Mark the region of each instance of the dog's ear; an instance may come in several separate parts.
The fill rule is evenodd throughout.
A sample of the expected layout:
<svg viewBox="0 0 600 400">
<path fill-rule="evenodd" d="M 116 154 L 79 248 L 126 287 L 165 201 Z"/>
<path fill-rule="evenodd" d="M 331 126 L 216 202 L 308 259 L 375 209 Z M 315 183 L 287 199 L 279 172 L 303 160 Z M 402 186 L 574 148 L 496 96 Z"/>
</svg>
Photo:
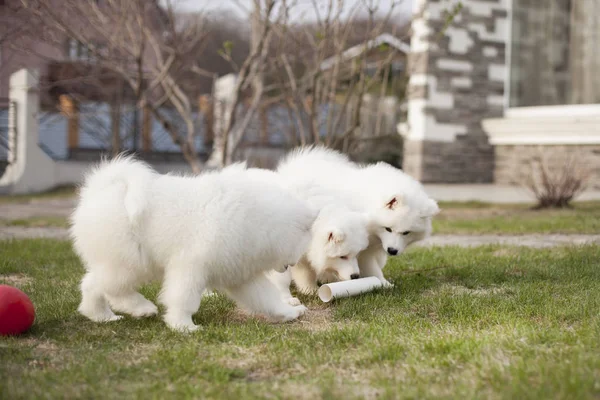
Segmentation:
<svg viewBox="0 0 600 400">
<path fill-rule="evenodd" d="M 387 200 L 384 207 L 390 210 L 393 210 L 403 205 L 403 199 L 402 195 L 398 194 L 396 194 Z"/>
<path fill-rule="evenodd" d="M 335 229 L 333 229 L 329 231 L 327 238 L 327 242 L 330 244 L 336 244 L 341 243 L 344 239 L 345 241 L 345 234 Z"/>
<path fill-rule="evenodd" d="M 439 207 L 436 201 L 432 199 L 427 199 L 421 211 L 421 216 L 424 217 L 432 217 L 438 214 L 440 211 Z"/>
</svg>

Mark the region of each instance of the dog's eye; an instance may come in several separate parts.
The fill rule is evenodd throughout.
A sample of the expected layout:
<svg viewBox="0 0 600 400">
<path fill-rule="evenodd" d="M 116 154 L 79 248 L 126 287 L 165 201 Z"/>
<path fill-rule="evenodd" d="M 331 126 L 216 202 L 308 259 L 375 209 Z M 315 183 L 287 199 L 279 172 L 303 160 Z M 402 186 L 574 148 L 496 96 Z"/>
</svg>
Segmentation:
<svg viewBox="0 0 600 400">
<path fill-rule="evenodd" d="M 348 258 L 348 256 L 340 256 L 340 259 L 347 260 Z"/>
<path fill-rule="evenodd" d="M 411 233 L 410 231 L 406 231 L 401 233 L 403 234 L 401 235 L 405 235 L 405 236 Z"/>
<path fill-rule="evenodd" d="M 384 229 L 388 232 L 392 232 L 392 229 L 388 227 L 387 227 Z"/>
</svg>

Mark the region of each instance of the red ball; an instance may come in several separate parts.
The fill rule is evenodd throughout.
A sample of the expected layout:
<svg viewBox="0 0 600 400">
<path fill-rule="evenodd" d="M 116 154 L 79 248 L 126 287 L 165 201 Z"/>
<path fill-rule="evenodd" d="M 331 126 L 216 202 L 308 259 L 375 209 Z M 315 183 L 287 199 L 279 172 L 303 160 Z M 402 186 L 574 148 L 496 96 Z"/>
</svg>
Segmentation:
<svg viewBox="0 0 600 400">
<path fill-rule="evenodd" d="M 4 285 L 0 285 L 0 335 L 14 335 L 22 333 L 28 330 L 33 324 L 35 317 L 35 312 L 33 304 L 27 295 L 23 292 L 15 287 Z"/>
</svg>

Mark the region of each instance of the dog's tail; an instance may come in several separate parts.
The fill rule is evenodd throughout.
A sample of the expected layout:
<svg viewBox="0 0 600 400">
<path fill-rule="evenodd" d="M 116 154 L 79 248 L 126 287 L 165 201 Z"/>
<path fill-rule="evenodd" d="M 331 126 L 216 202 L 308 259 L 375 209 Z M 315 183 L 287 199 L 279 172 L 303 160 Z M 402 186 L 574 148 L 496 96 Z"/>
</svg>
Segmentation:
<svg viewBox="0 0 600 400">
<path fill-rule="evenodd" d="M 100 193 L 117 185 L 123 185 L 125 189 L 123 200 L 125 209 L 129 220 L 133 229 L 140 223 L 140 218 L 146 208 L 147 198 L 147 189 L 157 173 L 148 165 L 130 156 L 125 156 L 121 155 L 111 160 L 102 162 L 86 176 L 84 183 L 80 191 L 80 197 L 94 196 L 94 193 Z"/>
</svg>

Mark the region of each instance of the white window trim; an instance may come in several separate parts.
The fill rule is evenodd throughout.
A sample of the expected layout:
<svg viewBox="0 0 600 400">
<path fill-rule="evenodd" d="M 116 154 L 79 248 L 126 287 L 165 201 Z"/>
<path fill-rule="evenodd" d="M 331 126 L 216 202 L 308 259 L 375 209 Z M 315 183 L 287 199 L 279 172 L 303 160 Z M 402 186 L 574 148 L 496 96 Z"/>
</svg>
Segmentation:
<svg viewBox="0 0 600 400">
<path fill-rule="evenodd" d="M 582 104 L 522 107 L 510 107 L 512 47 L 512 41 L 514 10 L 514 0 L 508 0 L 508 16 L 509 26 L 505 51 L 505 60 L 506 64 L 504 88 L 504 117 L 483 120 L 482 124 L 491 145 L 600 145 L 600 104 Z"/>
<path fill-rule="evenodd" d="M 545 106 L 523 107 L 515 107 L 506 109 L 504 114 L 506 118 L 516 118 L 561 117 L 575 117 L 596 116 L 600 116 L 600 104 L 577 104 L 573 105 L 559 105 Z"/>
<path fill-rule="evenodd" d="M 600 114 L 600 104 L 570 104 L 546 106 L 511 107 L 510 104 L 512 53 L 512 36 L 513 28 L 514 0 L 508 0 L 508 15 L 509 27 L 507 30 L 507 40 L 505 50 L 505 60 L 506 66 L 505 71 L 504 94 L 504 117 L 509 118 L 534 117 L 562 117 L 595 116 Z"/>
<path fill-rule="evenodd" d="M 514 0 L 508 0 L 508 19 L 507 40 L 505 46 L 505 62 L 506 66 L 505 71 L 504 96 L 504 109 L 507 110 L 510 108 L 510 99 L 511 79 L 510 72 L 511 74 L 512 51 L 512 41 L 513 19 L 513 4 Z"/>
<path fill-rule="evenodd" d="M 487 119 L 481 122 L 491 145 L 600 145 L 600 105 L 592 105 L 587 110 L 579 106 L 534 107 L 521 110 L 511 110 L 517 113 L 503 118 Z M 575 107 L 579 108 L 581 112 L 575 115 L 570 109 Z M 566 108 L 562 113 L 558 111 Z"/>
</svg>

